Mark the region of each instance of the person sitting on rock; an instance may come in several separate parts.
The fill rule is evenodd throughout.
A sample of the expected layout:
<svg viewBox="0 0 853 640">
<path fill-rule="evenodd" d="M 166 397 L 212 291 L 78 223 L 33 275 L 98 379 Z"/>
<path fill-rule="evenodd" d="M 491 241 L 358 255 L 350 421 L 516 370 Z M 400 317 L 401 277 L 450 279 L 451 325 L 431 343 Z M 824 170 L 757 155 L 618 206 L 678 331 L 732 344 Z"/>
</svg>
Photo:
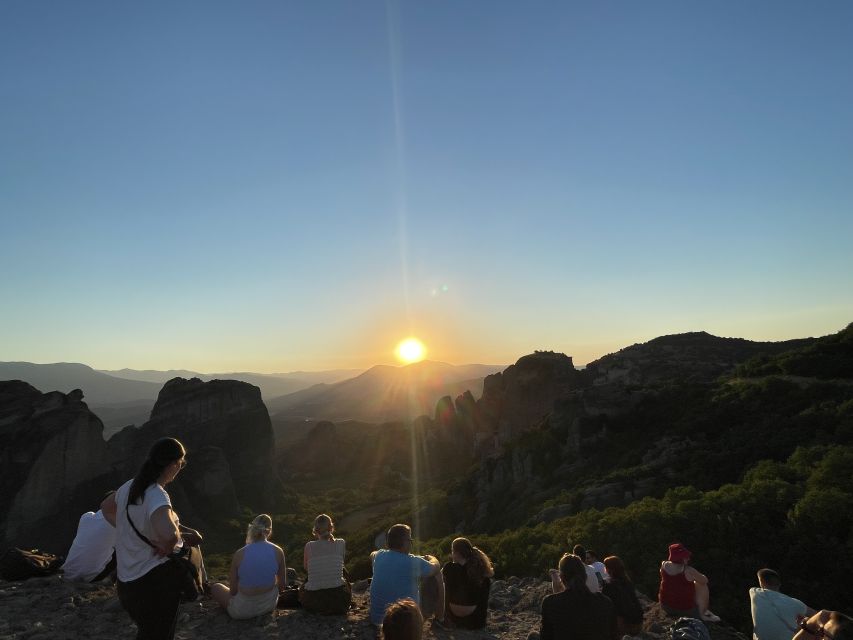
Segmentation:
<svg viewBox="0 0 853 640">
<path fill-rule="evenodd" d="M 386 608 L 382 624 L 382 634 L 383 640 L 421 640 L 423 632 L 423 617 L 417 603 L 413 600 L 408 598 L 395 601 Z"/>
<path fill-rule="evenodd" d="M 433 556 L 417 556 L 411 554 L 412 544 L 411 528 L 404 524 L 395 524 L 388 531 L 386 537 L 387 548 L 372 552 L 373 577 L 370 587 L 370 619 L 373 624 L 381 625 L 388 605 L 398 600 L 409 598 L 420 606 L 419 579 L 434 576 L 437 595 L 435 617 L 439 620 L 444 619 L 444 585 L 441 574 L 439 561 Z"/>
<path fill-rule="evenodd" d="M 853 618 L 837 611 L 821 610 L 807 619 L 803 619 L 799 625 L 799 631 L 793 636 L 792 640 L 853 640 Z"/>
<path fill-rule="evenodd" d="M 688 564 L 692 554 L 685 546 L 679 543 L 674 543 L 669 546 L 668 560 L 662 562 L 660 570 L 661 578 L 658 597 L 661 606 L 669 615 L 677 617 L 689 617 L 698 618 L 707 622 L 719 622 L 720 618 L 709 610 L 709 590 L 707 577 Z"/>
<path fill-rule="evenodd" d="M 483 629 L 486 624 L 491 578 L 495 575 L 491 562 L 485 553 L 471 544 L 469 540 L 461 536 L 453 540 L 451 547 L 451 560 L 442 567 L 446 598 L 445 619 L 454 626 L 466 629 Z"/>
<path fill-rule="evenodd" d="M 592 550 L 587 549 L 583 557 L 585 564 L 593 569 L 600 584 L 603 590 L 604 584 L 610 580 L 605 564 L 600 561 L 596 552 Z"/>
<path fill-rule="evenodd" d="M 754 627 L 753 640 L 790 640 L 798 629 L 798 620 L 816 613 L 802 602 L 780 592 L 781 580 L 779 573 L 765 567 L 757 572 L 759 587 L 754 587 L 749 590 L 752 618 Z"/>
<path fill-rule="evenodd" d="M 593 593 L 601 592 L 603 581 L 600 581 L 594 569 L 588 565 L 584 564 L 584 569 L 586 576 L 586 584 L 588 589 Z M 551 577 L 553 593 L 559 593 L 563 591 L 564 587 L 561 581 L 558 569 L 551 569 L 549 572 Z M 582 559 L 586 557 L 586 551 L 582 545 L 578 544 L 573 547 L 572 555 L 576 556 Z"/>
<path fill-rule="evenodd" d="M 560 559 L 558 571 L 563 588 L 559 593 L 554 593 L 545 597 L 542 603 L 540 640 L 553 640 L 569 638 L 573 640 L 615 640 L 617 636 L 616 613 L 613 603 L 603 594 L 590 592 L 587 586 L 587 574 L 584 563 L 578 556 L 566 554 Z"/>
<path fill-rule="evenodd" d="M 308 577 L 306 582 L 300 589 L 299 596 L 300 602 L 306 611 L 323 615 L 345 615 L 349 608 L 352 599 L 350 586 L 344 575 L 345 540 L 334 537 L 334 524 L 330 516 L 322 514 L 315 518 L 312 532 L 317 540 L 307 542 L 304 548 L 303 565 Z"/>
<path fill-rule="evenodd" d="M 635 587 L 628 575 L 621 559 L 617 556 L 608 556 L 603 562 L 609 576 L 609 581 L 605 583 L 602 592 L 606 596 L 613 602 L 616 611 L 617 621 L 617 629 L 619 637 L 626 635 L 636 636 L 642 631 L 643 609 L 637 597 Z"/>
<path fill-rule="evenodd" d="M 97 512 L 88 511 L 80 517 L 76 534 L 62 567 L 65 579 L 72 581 L 87 582 L 98 582 L 115 573 L 116 563 L 115 551 L 116 529 L 104 516 L 103 511 L 99 508 Z M 115 491 L 110 491 L 104 498 L 114 495 Z"/>
<path fill-rule="evenodd" d="M 272 521 L 269 515 L 261 514 L 256 517 L 248 527 L 245 546 L 235 552 L 231 563 L 229 577 L 229 586 L 219 583 L 211 584 L 211 597 L 235 619 L 247 619 L 270 613 L 276 608 L 279 595 L 279 589 L 287 586 L 287 571 L 283 549 L 268 541 L 272 533 Z"/>
</svg>

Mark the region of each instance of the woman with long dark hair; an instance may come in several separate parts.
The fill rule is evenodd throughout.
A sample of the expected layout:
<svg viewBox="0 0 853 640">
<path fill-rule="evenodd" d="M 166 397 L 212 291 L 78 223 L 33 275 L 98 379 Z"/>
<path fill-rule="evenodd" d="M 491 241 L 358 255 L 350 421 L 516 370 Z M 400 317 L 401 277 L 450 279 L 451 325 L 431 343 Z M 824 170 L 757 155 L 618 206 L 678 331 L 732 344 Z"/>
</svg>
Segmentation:
<svg viewBox="0 0 853 640">
<path fill-rule="evenodd" d="M 625 635 L 637 635 L 642 631 L 643 611 L 636 594 L 636 590 L 626 571 L 624 564 L 618 556 L 607 556 L 603 562 L 610 580 L 604 584 L 602 592 L 612 601 L 616 610 L 618 635 L 621 637 Z"/>
<path fill-rule="evenodd" d="M 134 478 L 126 482 L 101 504 L 106 519 L 116 527 L 117 590 L 120 602 L 136 624 L 138 640 L 171 640 L 174 635 L 180 597 L 181 578 L 178 567 L 167 557 L 183 545 L 177 516 L 172 508 L 170 498 L 165 488 L 185 466 L 185 447 L 175 438 L 162 438 L 153 444 L 146 460 Z"/>
<path fill-rule="evenodd" d="M 468 538 L 460 537 L 453 540 L 451 548 L 451 561 L 445 564 L 442 569 L 445 586 L 445 620 L 457 627 L 467 629 L 483 629 L 486 624 L 490 586 L 490 580 L 495 574 L 490 560 L 484 552 L 472 545 Z"/>
<path fill-rule="evenodd" d="M 565 554 L 559 562 L 558 573 L 563 588 L 561 592 L 551 594 L 545 597 L 542 603 L 541 640 L 556 640 L 562 638 L 571 638 L 575 640 L 617 640 L 615 608 L 610 600 L 601 593 L 592 593 L 586 585 L 587 575 L 584 563 L 577 555 Z"/>
</svg>

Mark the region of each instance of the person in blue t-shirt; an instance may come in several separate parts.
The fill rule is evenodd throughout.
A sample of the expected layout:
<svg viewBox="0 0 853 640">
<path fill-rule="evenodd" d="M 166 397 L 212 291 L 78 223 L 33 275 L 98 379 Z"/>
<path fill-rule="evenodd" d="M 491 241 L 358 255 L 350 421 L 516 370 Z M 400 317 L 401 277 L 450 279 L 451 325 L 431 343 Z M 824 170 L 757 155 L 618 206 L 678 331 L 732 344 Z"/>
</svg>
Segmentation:
<svg viewBox="0 0 853 640">
<path fill-rule="evenodd" d="M 373 624 L 381 626 L 387 606 L 400 599 L 411 598 L 420 606 L 419 583 L 422 578 L 434 577 L 439 593 L 435 614 L 436 619 L 443 620 L 444 587 L 438 559 L 432 556 L 416 556 L 411 554 L 412 542 L 411 528 L 404 524 L 394 524 L 387 533 L 387 548 L 372 553 L 373 576 L 370 588 L 370 619 Z"/>
</svg>

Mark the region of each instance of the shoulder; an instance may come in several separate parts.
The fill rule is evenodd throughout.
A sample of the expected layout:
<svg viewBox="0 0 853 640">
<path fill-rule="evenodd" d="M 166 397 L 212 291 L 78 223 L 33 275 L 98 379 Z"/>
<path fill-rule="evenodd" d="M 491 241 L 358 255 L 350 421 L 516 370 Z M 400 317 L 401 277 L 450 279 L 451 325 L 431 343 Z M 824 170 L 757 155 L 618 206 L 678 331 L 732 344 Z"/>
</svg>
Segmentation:
<svg viewBox="0 0 853 640">
<path fill-rule="evenodd" d="M 267 545 L 268 543 L 273 549 L 276 554 L 277 555 L 284 556 L 284 552 L 282 548 L 274 543 L 269 543 L 271 542 L 267 541 Z"/>
<path fill-rule="evenodd" d="M 237 550 L 234 554 L 232 560 L 235 562 L 239 563 L 242 559 L 244 555 L 246 547 L 244 546 Z"/>
<path fill-rule="evenodd" d="M 144 500 L 152 505 L 152 507 L 165 505 L 172 506 L 168 492 L 161 486 L 158 483 L 154 482 L 145 489 L 144 496 Z"/>
</svg>

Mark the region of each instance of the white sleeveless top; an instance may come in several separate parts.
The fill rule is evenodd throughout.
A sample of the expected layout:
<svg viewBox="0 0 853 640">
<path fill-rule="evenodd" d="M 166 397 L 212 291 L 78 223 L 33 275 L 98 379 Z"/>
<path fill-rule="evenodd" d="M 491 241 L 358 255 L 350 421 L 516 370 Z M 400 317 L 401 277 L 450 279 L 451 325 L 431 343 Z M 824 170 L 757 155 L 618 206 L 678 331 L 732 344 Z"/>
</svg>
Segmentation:
<svg viewBox="0 0 853 640">
<path fill-rule="evenodd" d="M 309 542 L 305 545 L 304 554 L 308 572 L 308 578 L 304 586 L 305 589 L 310 591 L 340 587 L 344 584 L 343 571 L 345 552 L 345 540 L 341 539 L 330 540 L 317 540 Z"/>
</svg>

